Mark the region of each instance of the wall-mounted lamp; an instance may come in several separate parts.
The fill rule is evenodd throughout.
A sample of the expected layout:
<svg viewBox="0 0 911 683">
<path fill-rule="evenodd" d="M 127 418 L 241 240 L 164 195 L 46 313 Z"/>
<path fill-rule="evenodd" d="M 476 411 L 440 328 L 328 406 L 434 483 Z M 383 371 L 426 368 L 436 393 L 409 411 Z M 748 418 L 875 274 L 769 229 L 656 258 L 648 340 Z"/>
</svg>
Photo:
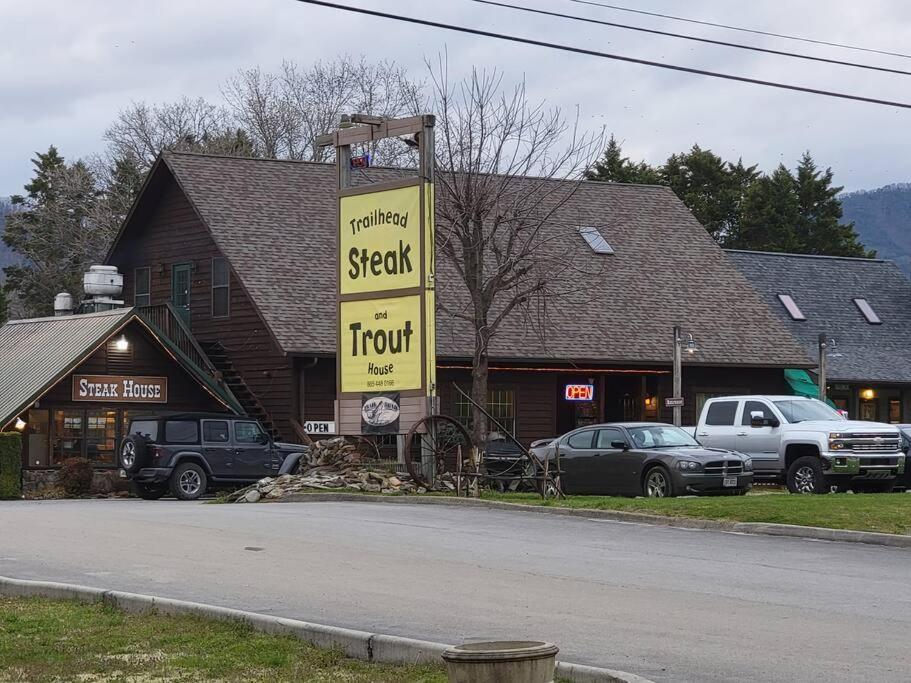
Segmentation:
<svg viewBox="0 0 911 683">
<path fill-rule="evenodd" d="M 655 401 L 654 397 L 649 396 L 645 396 L 645 404 L 646 408 L 651 408 L 655 405 Z"/>
<path fill-rule="evenodd" d="M 120 352 L 124 352 L 128 351 L 129 347 L 129 343 L 125 336 L 122 335 L 120 338 L 115 341 L 114 345 L 116 350 Z"/>
<path fill-rule="evenodd" d="M 21 432 L 25 430 L 27 424 L 21 417 L 17 417 L 15 423 L 14 427 L 16 430 Z"/>
<path fill-rule="evenodd" d="M 689 354 L 694 354 L 697 350 L 696 343 L 692 333 L 688 333 L 686 340 L 686 349 Z"/>
<path fill-rule="evenodd" d="M 860 395 L 863 400 L 873 400 L 875 397 L 875 391 L 871 388 L 861 390 Z"/>
</svg>

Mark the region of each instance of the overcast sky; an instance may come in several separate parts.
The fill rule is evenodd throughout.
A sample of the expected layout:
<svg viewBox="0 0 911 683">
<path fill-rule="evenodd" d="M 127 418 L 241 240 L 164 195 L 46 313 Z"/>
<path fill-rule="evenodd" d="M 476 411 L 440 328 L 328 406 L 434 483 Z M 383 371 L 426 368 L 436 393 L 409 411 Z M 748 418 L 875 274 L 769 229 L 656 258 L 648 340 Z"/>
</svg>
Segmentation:
<svg viewBox="0 0 911 683">
<path fill-rule="evenodd" d="M 238 69 L 255 65 L 275 70 L 285 58 L 304 63 L 345 52 L 398 61 L 424 79 L 424 58 L 448 48 L 451 74 L 462 75 L 473 65 L 499 67 L 511 80 L 526 78 L 532 97 L 573 111 L 578 105 L 584 126 L 612 131 L 623 142 L 627 155 L 657 163 L 697 142 L 728 159 L 742 158 L 767 170 L 782 161 L 790 166 L 809 148 L 821 166 L 831 166 L 846 189 L 862 189 L 911 180 L 911 111 L 748 85 L 360 16 L 285 0 L 0 0 L 0 197 L 18 192 L 31 175 L 30 156 L 54 143 L 69 160 L 102 151 L 102 133 L 119 109 L 138 99 L 156 103 L 188 95 L 219 99 L 220 84 Z M 911 76 L 892 75 L 701 44 L 485 6 L 466 0 L 343 0 L 349 4 L 670 63 L 911 103 Z M 758 0 L 735 2 L 722 0 L 612 0 L 627 6 L 776 32 L 910 53 L 911 3 L 904 0 Z M 911 71 L 911 60 L 808 44 L 637 15 L 560 0 L 504 0 L 516 4 L 642 26 Z"/>
</svg>

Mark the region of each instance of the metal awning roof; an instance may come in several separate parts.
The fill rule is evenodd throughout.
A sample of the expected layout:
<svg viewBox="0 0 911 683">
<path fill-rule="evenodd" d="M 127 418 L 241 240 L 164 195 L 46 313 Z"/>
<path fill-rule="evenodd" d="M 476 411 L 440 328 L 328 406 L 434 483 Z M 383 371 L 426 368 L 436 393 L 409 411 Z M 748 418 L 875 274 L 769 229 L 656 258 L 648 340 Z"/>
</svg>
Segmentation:
<svg viewBox="0 0 911 683">
<path fill-rule="evenodd" d="M 108 339 L 134 320 L 141 321 L 167 350 L 173 346 L 169 340 L 152 331 L 132 307 L 96 313 L 10 321 L 0 328 L 0 430 L 5 428 L 63 377 L 73 370 L 100 347 Z M 170 353 L 176 360 L 219 399 L 229 407 L 236 409 L 236 399 L 201 370 L 178 354 Z"/>
</svg>

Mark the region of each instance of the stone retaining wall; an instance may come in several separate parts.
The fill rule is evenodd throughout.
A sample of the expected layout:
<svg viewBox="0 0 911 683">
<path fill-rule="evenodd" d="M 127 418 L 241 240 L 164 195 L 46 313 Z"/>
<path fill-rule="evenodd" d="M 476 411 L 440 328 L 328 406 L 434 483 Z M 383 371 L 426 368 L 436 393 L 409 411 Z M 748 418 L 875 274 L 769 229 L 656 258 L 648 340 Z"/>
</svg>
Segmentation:
<svg viewBox="0 0 911 683">
<path fill-rule="evenodd" d="M 42 497 L 54 489 L 59 487 L 58 479 L 59 469 L 27 469 L 22 471 L 22 492 L 25 497 Z M 128 482 L 119 477 L 119 471 L 115 469 L 96 469 L 93 473 L 93 479 L 91 493 L 109 493 L 128 490 Z"/>
</svg>

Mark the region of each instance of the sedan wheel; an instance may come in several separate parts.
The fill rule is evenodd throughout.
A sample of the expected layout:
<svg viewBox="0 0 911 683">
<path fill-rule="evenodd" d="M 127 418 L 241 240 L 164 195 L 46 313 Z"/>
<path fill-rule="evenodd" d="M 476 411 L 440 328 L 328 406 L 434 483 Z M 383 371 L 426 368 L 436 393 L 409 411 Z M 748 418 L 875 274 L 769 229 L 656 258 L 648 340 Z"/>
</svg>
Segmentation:
<svg viewBox="0 0 911 683">
<path fill-rule="evenodd" d="M 655 467 L 648 472 L 645 479 L 644 492 L 646 497 L 653 498 L 667 497 L 672 495 L 669 476 L 661 467 Z"/>
</svg>

